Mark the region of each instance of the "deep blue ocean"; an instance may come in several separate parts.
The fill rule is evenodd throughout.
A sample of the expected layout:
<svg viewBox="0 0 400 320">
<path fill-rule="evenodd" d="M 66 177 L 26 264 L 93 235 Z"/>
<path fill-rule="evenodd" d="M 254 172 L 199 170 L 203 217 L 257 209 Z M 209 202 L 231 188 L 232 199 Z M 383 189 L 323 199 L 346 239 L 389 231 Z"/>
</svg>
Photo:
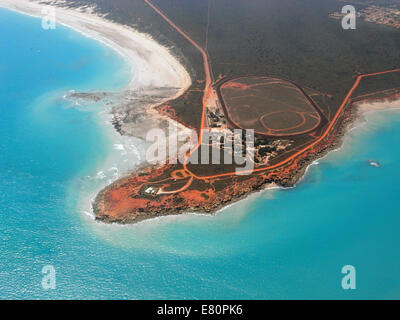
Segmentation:
<svg viewBox="0 0 400 320">
<path fill-rule="evenodd" d="M 0 299 L 72 298 L 131 299 L 221 298 L 228 299 L 319 299 L 400 298 L 400 215 L 399 202 L 400 180 L 400 111 L 390 111 L 368 116 L 368 122 L 349 133 L 342 149 L 329 155 L 310 168 L 304 179 L 293 189 L 267 191 L 253 195 L 213 216 L 187 215 L 154 220 L 130 226 L 107 225 L 95 222 L 89 215 L 90 200 L 98 189 L 124 168 L 122 162 L 134 161 L 135 153 L 126 151 L 140 149 L 140 142 L 133 140 L 121 142 L 106 123 L 105 107 L 100 105 L 82 106 L 62 98 L 71 90 L 119 91 L 128 83 L 131 72 L 124 59 L 107 47 L 74 31 L 58 25 L 56 30 L 43 30 L 39 20 L 0 8 Z M 353 265 L 356 269 L 356 290 L 344 290 L 341 285 L 342 277 L 341 270 L 344 265 Z M 52 264 L 56 271 L 56 290 L 45 290 L 42 286 L 42 267 Z M 379 161 L 381 168 L 371 166 L 367 160 Z"/>
</svg>

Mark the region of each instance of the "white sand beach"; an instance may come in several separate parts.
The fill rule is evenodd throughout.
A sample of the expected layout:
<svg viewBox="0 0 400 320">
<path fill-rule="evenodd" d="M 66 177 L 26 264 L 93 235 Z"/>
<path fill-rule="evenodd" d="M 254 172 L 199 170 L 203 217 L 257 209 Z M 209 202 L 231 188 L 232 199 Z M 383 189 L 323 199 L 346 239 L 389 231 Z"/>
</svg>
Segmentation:
<svg viewBox="0 0 400 320">
<path fill-rule="evenodd" d="M 378 101 L 363 101 L 359 103 L 355 104 L 361 114 L 369 113 L 374 112 L 378 112 L 387 110 L 400 109 L 400 99 L 392 100 L 386 99 L 382 99 Z"/>
<path fill-rule="evenodd" d="M 118 122 L 118 130 L 121 135 L 133 136 L 144 139 L 146 130 L 153 128 L 165 128 L 171 119 L 152 108 L 166 101 L 174 99 L 182 95 L 190 86 L 192 82 L 189 74 L 180 62 L 171 53 L 168 48 L 160 44 L 147 34 L 141 33 L 134 29 L 108 20 L 94 13 L 94 7 L 90 7 L 71 9 L 62 6 L 66 4 L 64 0 L 54 0 L 45 2 L 50 3 L 55 10 L 56 23 L 66 26 L 86 36 L 94 39 L 110 47 L 118 53 L 123 56 L 132 71 L 132 76 L 130 82 L 124 89 L 127 97 L 134 98 L 122 101 L 110 111 L 114 121 Z M 21 13 L 37 17 L 42 17 L 46 14 L 41 11 L 50 5 L 44 4 L 39 0 L 0 0 L 0 6 Z M 185 132 L 189 129 L 177 122 L 178 127 Z M 140 97 L 146 97 L 146 102 L 141 101 Z"/>
<path fill-rule="evenodd" d="M 107 20 L 95 14 L 90 10 L 80 11 L 72 9 L 67 9 L 54 6 L 56 14 L 56 23 L 64 25 L 73 29 L 87 36 L 95 39 L 111 47 L 123 56 L 131 66 L 134 71 L 132 79 L 126 90 L 136 90 L 140 89 L 144 90 L 156 87 L 164 87 L 179 88 L 177 96 L 181 95 L 191 84 L 190 76 L 177 59 L 171 54 L 167 48 L 159 44 L 148 35 L 140 33 L 133 29 Z M 4 7 L 22 13 L 38 17 L 43 17 L 42 9 L 47 6 L 38 1 L 20 0 L 0 0 L 0 7 Z M 61 4 L 65 1 L 52 1 L 53 4 Z"/>
</svg>

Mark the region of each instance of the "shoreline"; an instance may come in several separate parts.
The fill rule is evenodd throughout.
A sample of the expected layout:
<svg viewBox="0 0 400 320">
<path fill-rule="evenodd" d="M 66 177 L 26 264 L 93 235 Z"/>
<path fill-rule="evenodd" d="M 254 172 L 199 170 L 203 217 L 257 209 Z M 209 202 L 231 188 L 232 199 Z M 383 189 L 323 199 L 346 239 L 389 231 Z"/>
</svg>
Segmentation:
<svg viewBox="0 0 400 320">
<path fill-rule="evenodd" d="M 188 72 L 183 65 L 168 48 L 160 44 L 148 34 L 139 32 L 131 27 L 116 23 L 92 12 L 95 5 L 90 10 L 80 11 L 81 8 L 73 9 L 61 7 L 66 2 L 59 0 L 52 0 L 51 5 L 56 9 L 56 23 L 80 33 L 85 37 L 93 39 L 110 48 L 124 59 L 130 69 L 130 79 L 128 84 L 119 91 L 110 94 L 119 94 L 119 101 L 111 107 L 109 113 L 113 116 L 112 125 L 118 134 L 144 139 L 143 127 L 147 130 L 154 128 L 165 128 L 167 123 L 174 120 L 156 111 L 156 107 L 167 101 L 175 99 L 182 95 L 192 85 L 192 80 Z M 22 14 L 38 18 L 43 16 L 41 10 L 49 5 L 40 4 L 37 0 L 0 0 L 0 7 Z M 106 97 L 110 92 L 95 91 L 76 94 L 87 94 L 100 93 Z M 177 124 L 183 130 L 187 129 L 183 124 Z M 41 28 L 40 23 L 37 28 Z M 42 30 L 48 32 L 52 30 Z"/>
</svg>

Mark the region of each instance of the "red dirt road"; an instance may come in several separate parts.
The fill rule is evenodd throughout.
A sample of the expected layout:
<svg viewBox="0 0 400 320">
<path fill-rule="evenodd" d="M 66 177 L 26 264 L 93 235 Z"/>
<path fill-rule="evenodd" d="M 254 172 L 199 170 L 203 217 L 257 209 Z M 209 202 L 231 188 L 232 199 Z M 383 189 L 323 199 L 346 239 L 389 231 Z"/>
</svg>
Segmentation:
<svg viewBox="0 0 400 320">
<path fill-rule="evenodd" d="M 380 72 L 358 75 L 355 82 L 343 101 L 338 110 L 326 129 L 320 137 L 313 142 L 284 160 L 271 166 L 255 169 L 247 172 L 245 171 L 241 171 L 242 174 L 246 173 L 250 174 L 254 172 L 260 172 L 275 169 L 286 164 L 314 147 L 326 138 L 336 123 L 352 95 L 359 85 L 361 80 L 365 78 L 389 73 L 400 72 L 400 68 Z M 202 133 L 204 126 L 205 111 L 210 97 L 212 80 L 207 52 L 188 35 L 172 21 L 159 9 L 148 0 L 143 0 L 152 8 L 169 24 L 195 47 L 201 52 L 203 59 L 204 69 L 206 77 L 206 81 L 202 103 L 203 105 L 202 116 L 200 124 L 200 135 L 198 144 L 196 149 L 201 146 L 202 138 Z M 232 172 L 206 176 L 198 176 L 188 169 L 187 165 L 190 155 L 190 154 L 185 158 L 184 169 L 191 177 L 202 180 L 206 180 L 216 178 L 236 175 L 236 172 Z"/>
</svg>

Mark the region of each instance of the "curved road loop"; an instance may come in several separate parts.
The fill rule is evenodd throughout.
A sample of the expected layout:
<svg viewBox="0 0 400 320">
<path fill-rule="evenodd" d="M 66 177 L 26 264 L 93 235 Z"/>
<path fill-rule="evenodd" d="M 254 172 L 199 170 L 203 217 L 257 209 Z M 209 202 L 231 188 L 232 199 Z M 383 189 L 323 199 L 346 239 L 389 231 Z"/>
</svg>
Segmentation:
<svg viewBox="0 0 400 320">
<path fill-rule="evenodd" d="M 192 44 L 195 48 L 199 50 L 202 55 L 206 80 L 202 104 L 203 104 L 199 140 L 197 147 L 192 150 L 191 153 L 186 156 L 185 161 L 183 165 L 185 170 L 190 176 L 201 180 L 205 180 L 222 177 L 236 175 L 236 172 L 231 172 L 207 176 L 197 176 L 186 167 L 191 154 L 197 150 L 201 146 L 202 138 L 202 132 L 204 128 L 205 112 L 209 99 L 213 99 L 212 94 L 210 97 L 212 81 L 207 52 L 172 21 L 159 9 L 148 0 L 143 0 L 156 12 L 179 33 Z M 400 72 L 400 68 L 380 72 L 358 75 L 355 82 L 343 101 L 327 128 L 321 136 L 312 143 L 280 162 L 270 166 L 246 171 L 241 171 L 241 174 L 266 171 L 271 169 L 275 169 L 288 163 L 300 155 L 309 150 L 325 139 L 336 123 L 340 115 L 349 101 L 352 95 L 359 85 L 361 80 L 365 78 L 389 73 Z M 177 191 L 182 191 L 182 188 Z"/>
</svg>

